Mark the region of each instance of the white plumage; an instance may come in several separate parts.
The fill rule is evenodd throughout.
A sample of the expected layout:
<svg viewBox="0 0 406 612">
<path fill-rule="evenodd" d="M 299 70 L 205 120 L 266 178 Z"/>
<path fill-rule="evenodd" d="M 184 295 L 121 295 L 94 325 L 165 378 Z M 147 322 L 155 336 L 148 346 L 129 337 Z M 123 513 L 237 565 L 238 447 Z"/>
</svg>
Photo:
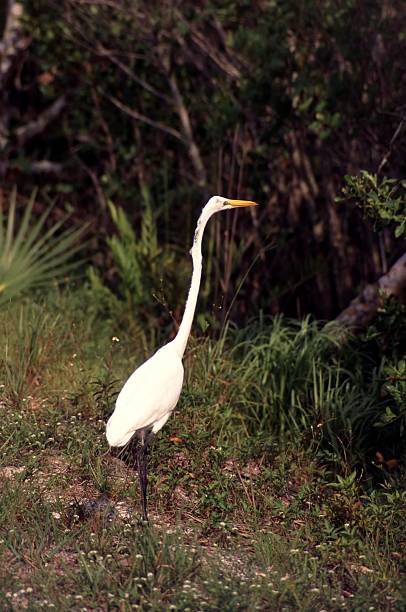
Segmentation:
<svg viewBox="0 0 406 612">
<path fill-rule="evenodd" d="M 137 451 L 137 465 L 139 474 L 143 514 L 144 520 L 148 520 L 147 513 L 147 458 L 148 446 L 154 434 L 160 430 L 169 418 L 177 403 L 181 392 L 184 372 L 182 362 L 194 315 L 200 285 L 202 266 L 202 253 L 201 248 L 203 233 L 208 220 L 213 214 L 222 210 L 239 207 L 254 206 L 256 202 L 241 200 L 232 200 L 219 196 L 214 196 L 207 202 L 197 222 L 193 245 L 190 252 L 193 260 L 193 270 L 192 279 L 184 314 L 177 334 L 173 340 L 160 349 L 145 362 L 136 369 L 126 382 L 117 398 L 115 409 L 106 426 L 106 436 L 110 446 L 121 447 L 127 444 L 135 434 L 140 439 L 141 444 Z"/>
</svg>

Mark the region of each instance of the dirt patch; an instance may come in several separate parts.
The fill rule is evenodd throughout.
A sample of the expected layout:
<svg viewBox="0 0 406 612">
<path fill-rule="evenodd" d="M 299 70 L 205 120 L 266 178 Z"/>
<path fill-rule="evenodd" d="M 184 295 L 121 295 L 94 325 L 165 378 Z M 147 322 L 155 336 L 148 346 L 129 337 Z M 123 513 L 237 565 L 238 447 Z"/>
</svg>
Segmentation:
<svg viewBox="0 0 406 612">
<path fill-rule="evenodd" d="M 10 479 L 19 474 L 23 472 L 24 472 L 25 468 L 24 466 L 16 467 L 18 466 L 6 466 L 2 468 L 0 468 L 0 480 L 5 479 Z"/>
<path fill-rule="evenodd" d="M 60 502 L 67 505 L 71 502 L 85 498 L 97 497 L 98 492 L 93 485 L 89 481 L 84 479 L 66 458 L 56 453 L 44 453 L 41 457 L 40 468 L 34 470 L 29 475 L 22 483 L 23 487 L 29 487 L 36 490 L 45 502 L 53 504 Z M 27 467 L 22 467 L 6 466 L 0 470 L 0 481 L 2 477 L 10 479 L 23 472 Z"/>
<path fill-rule="evenodd" d="M 73 570 L 77 570 L 79 566 L 76 552 L 64 550 L 56 553 L 53 558 L 52 562 L 53 570 L 57 576 L 65 576 L 67 567 Z"/>
<path fill-rule="evenodd" d="M 108 459 L 108 476 L 110 480 L 110 484 L 116 489 L 120 489 L 125 488 L 130 484 L 131 484 L 138 479 L 137 472 L 135 468 L 135 463 L 133 467 L 126 463 L 121 459 L 116 457 L 110 456 Z"/>
<path fill-rule="evenodd" d="M 51 503 L 55 503 L 62 500 L 65 504 L 86 497 L 97 495 L 97 491 L 86 481 L 81 478 L 67 459 L 59 455 L 53 453 L 42 457 L 41 468 L 35 471 L 28 481 L 35 484 L 45 502 Z"/>
</svg>

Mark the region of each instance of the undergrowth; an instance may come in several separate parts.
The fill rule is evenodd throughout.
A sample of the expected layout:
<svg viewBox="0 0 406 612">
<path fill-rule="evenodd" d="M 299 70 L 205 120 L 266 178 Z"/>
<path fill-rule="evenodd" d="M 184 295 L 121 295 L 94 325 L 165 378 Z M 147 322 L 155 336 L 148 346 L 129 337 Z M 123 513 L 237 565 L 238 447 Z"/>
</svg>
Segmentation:
<svg viewBox="0 0 406 612">
<path fill-rule="evenodd" d="M 201 402 L 206 405 L 211 429 L 217 432 L 221 441 L 243 446 L 246 440 L 250 446 L 255 438 L 276 441 L 283 445 L 287 443 L 307 446 L 325 460 L 335 462 L 336 469 L 347 471 L 356 466 L 372 466 L 377 453 L 403 462 L 405 458 L 404 428 L 405 422 L 404 383 L 401 373 L 405 363 L 400 351 L 389 360 L 385 354 L 377 354 L 374 359 L 365 346 L 365 340 L 351 340 L 348 347 L 341 346 L 339 328 L 333 324 L 321 328 L 318 323 L 307 319 L 300 321 L 286 321 L 281 316 L 268 320 L 255 321 L 242 330 L 229 327 L 219 342 L 207 341 L 203 349 L 200 343 L 190 354 L 192 380 L 186 391 L 190 395 L 189 402 Z M 203 393 L 200 380 L 206 381 Z"/>
<path fill-rule="evenodd" d="M 0 606 L 6 610 L 55 608 L 59 610 L 121 609 L 328 610 L 401 610 L 405 603 L 404 560 L 406 499 L 403 457 L 404 381 L 401 342 L 395 349 L 387 343 L 389 316 L 401 331 L 398 314 L 385 312 L 368 335 L 341 346 L 335 327 L 322 328 L 312 321 L 292 322 L 279 318 L 254 322 L 242 330 L 227 326 L 218 340 L 191 338 L 185 361 L 186 381 L 177 410 L 155 442 L 150 463 L 150 528 L 139 522 L 138 486 L 131 449 L 118 457 L 108 452 L 103 429 L 123 379 L 144 359 L 144 347 L 96 315 L 89 291 L 78 288 L 70 293 L 58 293 L 0 312 L 2 347 L 0 366 L 1 453 L 0 464 Z"/>
</svg>

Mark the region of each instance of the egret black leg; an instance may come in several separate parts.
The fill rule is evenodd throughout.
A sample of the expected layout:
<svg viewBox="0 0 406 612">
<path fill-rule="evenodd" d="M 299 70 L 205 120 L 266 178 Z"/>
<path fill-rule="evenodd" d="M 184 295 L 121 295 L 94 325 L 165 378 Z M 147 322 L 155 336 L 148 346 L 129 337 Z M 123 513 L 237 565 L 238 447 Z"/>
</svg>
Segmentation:
<svg viewBox="0 0 406 612">
<path fill-rule="evenodd" d="M 143 432 L 140 436 L 140 443 L 137 449 L 137 467 L 139 476 L 142 510 L 142 516 L 144 521 L 148 521 L 147 502 L 147 468 L 149 449 L 153 439 L 154 435 L 151 430 L 147 432 Z"/>
</svg>

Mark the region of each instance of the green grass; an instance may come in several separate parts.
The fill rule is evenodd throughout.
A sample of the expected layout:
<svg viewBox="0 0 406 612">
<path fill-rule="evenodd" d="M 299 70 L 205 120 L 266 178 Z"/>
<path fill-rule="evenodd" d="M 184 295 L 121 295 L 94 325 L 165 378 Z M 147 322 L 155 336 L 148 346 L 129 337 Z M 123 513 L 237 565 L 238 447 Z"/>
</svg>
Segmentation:
<svg viewBox="0 0 406 612">
<path fill-rule="evenodd" d="M 177 410 L 155 442 L 151 459 L 150 527 L 140 523 L 138 486 L 130 454 L 125 462 L 108 452 L 103 430 L 121 382 L 145 355 L 126 334 L 92 315 L 92 296 L 81 289 L 68 294 L 53 293 L 40 305 L 31 301 L 0 312 L 2 347 L 0 367 L 0 605 L 1 609 L 114 610 L 148 609 L 155 610 L 402 610 L 406 603 L 404 551 L 405 543 L 406 493 L 399 444 L 383 448 L 386 438 L 374 423 L 386 408 L 381 399 L 382 369 L 373 363 L 366 373 L 362 353 L 343 353 L 336 343 L 334 331 L 321 332 L 313 323 L 259 322 L 241 331 L 228 329 L 220 341 L 192 339 L 186 358 L 186 384 Z M 376 451 L 396 460 L 391 466 L 375 462 Z"/>
</svg>

